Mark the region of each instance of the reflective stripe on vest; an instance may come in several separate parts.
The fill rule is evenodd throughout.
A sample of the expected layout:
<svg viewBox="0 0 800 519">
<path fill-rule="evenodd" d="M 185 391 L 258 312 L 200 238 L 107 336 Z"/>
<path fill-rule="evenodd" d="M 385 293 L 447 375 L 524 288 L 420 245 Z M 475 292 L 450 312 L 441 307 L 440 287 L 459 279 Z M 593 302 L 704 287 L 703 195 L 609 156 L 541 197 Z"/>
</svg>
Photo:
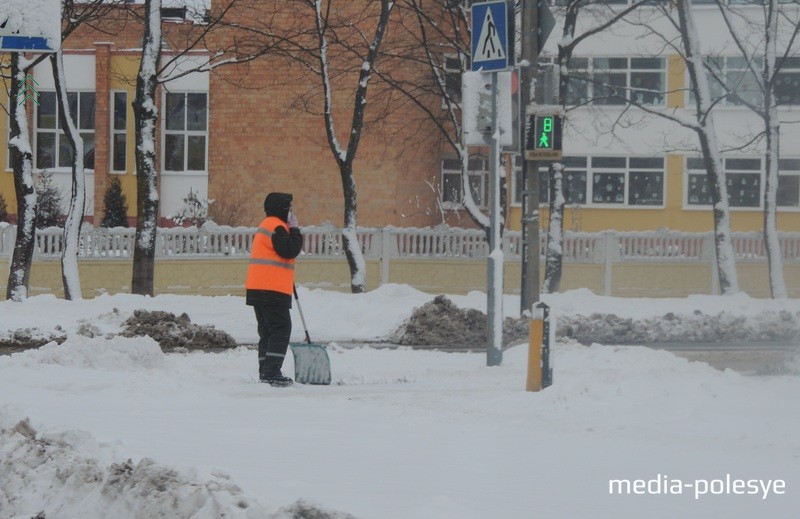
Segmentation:
<svg viewBox="0 0 800 519">
<path fill-rule="evenodd" d="M 294 265 L 290 263 L 272 260 L 260 259 L 251 259 L 250 262 L 251 264 L 264 265 L 270 265 L 292 270 L 294 270 Z"/>
<path fill-rule="evenodd" d="M 246 289 L 263 290 L 269 290 L 291 295 L 293 291 L 294 279 L 294 259 L 283 258 L 276 253 L 272 242 L 272 238 L 277 227 L 282 227 L 288 232 L 288 227 L 283 221 L 275 217 L 267 217 L 261 222 L 253 240 L 250 263 L 249 263 L 245 285 Z"/>
</svg>

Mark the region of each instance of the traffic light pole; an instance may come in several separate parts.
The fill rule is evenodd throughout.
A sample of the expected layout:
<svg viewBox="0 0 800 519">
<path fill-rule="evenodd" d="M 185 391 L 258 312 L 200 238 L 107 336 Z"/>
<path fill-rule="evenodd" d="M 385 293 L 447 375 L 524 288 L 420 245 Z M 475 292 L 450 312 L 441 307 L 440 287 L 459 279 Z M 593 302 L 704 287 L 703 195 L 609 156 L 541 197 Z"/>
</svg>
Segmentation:
<svg viewBox="0 0 800 519">
<path fill-rule="evenodd" d="M 490 192 L 491 203 L 489 247 L 490 251 L 487 263 L 488 274 L 487 291 L 487 334 L 488 338 L 487 359 L 487 366 L 496 366 L 502 363 L 502 327 L 503 315 L 502 311 L 503 277 L 504 262 L 500 229 L 500 186 L 499 163 L 499 135 L 497 109 L 498 89 L 498 80 L 497 73 L 493 71 L 491 96 L 492 102 L 492 121 L 490 141 L 490 171 L 491 175 Z"/>
<path fill-rule="evenodd" d="M 539 199 L 539 175 L 536 161 L 525 159 L 524 144 L 521 144 L 522 152 L 522 173 L 523 179 L 522 202 L 522 257 L 521 288 L 521 312 L 530 311 L 533 304 L 539 300 L 540 272 L 539 230 L 540 226 Z M 521 143 L 525 142 L 531 102 L 533 101 L 533 78 L 537 75 L 538 50 L 538 23 L 537 0 L 523 0 L 521 4 L 522 65 L 520 69 L 520 108 L 522 112 L 520 119 L 520 135 Z"/>
</svg>

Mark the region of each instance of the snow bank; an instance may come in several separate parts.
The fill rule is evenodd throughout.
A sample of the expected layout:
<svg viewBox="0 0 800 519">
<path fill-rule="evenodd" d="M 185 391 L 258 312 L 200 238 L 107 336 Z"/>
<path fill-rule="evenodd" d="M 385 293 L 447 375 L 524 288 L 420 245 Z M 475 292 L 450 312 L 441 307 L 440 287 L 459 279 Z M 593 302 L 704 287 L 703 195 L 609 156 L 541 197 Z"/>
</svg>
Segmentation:
<svg viewBox="0 0 800 519">
<path fill-rule="evenodd" d="M 4 426 L 0 432 L 0 508 L 8 519 L 29 519 L 33 517 L 137 518 L 178 517 L 189 519 L 213 519 L 223 517 L 234 519 L 268 518 L 266 511 L 243 496 L 241 489 L 230 482 L 226 476 L 220 475 L 206 481 L 198 480 L 196 474 L 160 465 L 147 457 L 136 463 L 130 461 L 110 462 L 112 455 L 105 446 L 98 444 L 89 434 L 76 432 L 49 434 L 37 434 L 26 418 L 12 426 Z M 0 414 L 0 420 L 7 421 L 8 415 Z"/>
<path fill-rule="evenodd" d="M 100 370 L 123 371 L 134 371 L 158 369 L 165 366 L 165 356 L 157 342 L 149 337 L 126 338 L 120 337 L 112 339 L 75 336 L 60 344 L 53 342 L 15 357 L 13 361 L 8 357 L 0 357 L 0 366 L 19 362 L 22 366 L 29 367 L 44 364 Z"/>
</svg>

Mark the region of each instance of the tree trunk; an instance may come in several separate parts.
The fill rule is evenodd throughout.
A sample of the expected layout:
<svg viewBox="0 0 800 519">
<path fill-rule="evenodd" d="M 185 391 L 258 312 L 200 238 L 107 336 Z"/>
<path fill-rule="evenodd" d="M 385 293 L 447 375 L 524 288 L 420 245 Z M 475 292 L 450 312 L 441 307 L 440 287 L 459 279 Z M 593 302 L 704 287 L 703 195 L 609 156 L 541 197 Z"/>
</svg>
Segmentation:
<svg viewBox="0 0 800 519">
<path fill-rule="evenodd" d="M 770 107 L 765 121 L 767 130 L 766 134 L 766 174 L 764 198 L 764 220 L 763 237 L 767 256 L 769 276 L 770 293 L 773 298 L 787 298 L 788 294 L 785 282 L 781 249 L 777 229 L 777 198 L 779 143 L 779 128 L 777 124 L 777 113 L 775 107 Z"/>
<path fill-rule="evenodd" d="M 375 32 L 359 72 L 359 81 L 354 94 L 354 105 L 347 149 L 342 149 L 336 136 L 333 114 L 332 88 L 330 81 L 328 57 L 327 53 L 328 45 L 326 33 L 330 28 L 328 24 L 328 17 L 331 6 L 329 2 L 324 15 L 322 1 L 314 3 L 318 46 L 318 57 L 324 97 L 324 118 L 328 143 L 340 172 L 343 187 L 344 211 L 343 243 L 351 275 L 351 292 L 356 293 L 366 292 L 366 267 L 362 251 L 357 238 L 357 195 L 353 172 L 353 166 L 363 130 L 368 88 L 378 51 L 388 25 L 388 21 L 393 5 L 389 0 L 381 0 L 380 13 Z"/>
<path fill-rule="evenodd" d="M 765 33 L 765 57 L 762 77 L 764 96 L 764 110 L 763 115 L 766 133 L 766 152 L 765 160 L 766 172 L 764 198 L 764 218 L 763 237 L 767 256 L 770 290 L 772 298 L 787 298 L 788 294 L 785 282 L 782 257 L 777 231 L 777 195 L 779 164 L 779 145 L 780 131 L 778 114 L 773 95 L 776 59 L 778 12 L 776 0 L 770 0 L 767 4 L 767 21 Z"/>
<path fill-rule="evenodd" d="M 550 204 L 549 209 L 547 244 L 545 259 L 545 278 L 543 284 L 543 293 L 554 293 L 559 291 L 562 272 L 563 254 L 563 227 L 565 203 L 563 189 L 563 165 L 560 161 L 552 165 L 549 171 L 550 178 L 549 193 Z M 577 42 L 574 38 L 577 17 L 580 11 L 581 3 L 573 1 L 569 3 L 566 11 L 562 37 L 562 42 L 558 46 L 558 69 L 559 77 L 558 104 L 566 114 L 567 94 L 569 85 L 568 64 Z"/>
<path fill-rule="evenodd" d="M 133 294 L 154 295 L 154 265 L 158 207 L 157 172 L 155 151 L 156 125 L 158 116 L 156 95 L 157 75 L 160 59 L 161 35 L 161 0 L 145 0 L 145 23 L 142 58 L 136 84 L 136 95 L 133 103 L 135 126 L 137 178 L 137 225 L 134 249 L 132 281 L 131 289 Z"/>
<path fill-rule="evenodd" d="M 9 139 L 13 166 L 13 174 L 17 207 L 17 230 L 7 286 L 6 298 L 19 302 L 26 299 L 35 242 L 35 229 L 36 195 L 32 173 L 32 151 L 29 135 L 25 102 L 20 103 L 18 96 L 25 84 L 26 72 L 20 65 L 21 57 L 20 53 L 11 53 L 11 79 L 9 105 L 14 107 L 10 121 L 11 139 Z"/>
<path fill-rule="evenodd" d="M 548 229 L 546 255 L 546 267 L 544 283 L 542 293 L 554 293 L 559 291 L 562 271 L 563 253 L 563 218 L 565 202 L 563 191 L 563 164 L 555 163 L 551 166 L 549 191 L 550 197 L 550 216 L 548 224 Z"/>
<path fill-rule="evenodd" d="M 59 51 L 51 57 L 52 70 L 58 99 L 59 119 L 73 153 L 72 162 L 72 180 L 70 205 L 64 228 L 64 246 L 61 258 L 62 278 L 66 300 L 82 299 L 78 266 L 78 255 L 81 225 L 83 220 L 85 200 L 84 147 L 83 141 L 68 110 L 68 102 L 63 65 L 62 53 Z"/>
<path fill-rule="evenodd" d="M 716 258 L 720 290 L 724 294 L 731 294 L 739 291 L 730 226 L 730 215 L 726 181 L 717 141 L 710 97 L 710 89 L 703 65 L 703 59 L 699 47 L 699 36 L 694 22 L 691 4 L 686 0 L 678 0 L 676 4 L 679 20 L 680 31 L 685 53 L 685 60 L 695 97 L 698 124 L 694 129 L 698 136 L 707 171 L 708 182 L 712 198 Z"/>
<path fill-rule="evenodd" d="M 364 257 L 357 236 L 357 225 L 356 221 L 357 209 L 357 194 L 352 172 L 352 164 L 348 162 L 340 163 L 340 168 L 344 197 L 344 226 L 342 230 L 343 245 L 351 275 L 351 293 L 362 293 L 366 291 L 366 267 Z"/>
</svg>

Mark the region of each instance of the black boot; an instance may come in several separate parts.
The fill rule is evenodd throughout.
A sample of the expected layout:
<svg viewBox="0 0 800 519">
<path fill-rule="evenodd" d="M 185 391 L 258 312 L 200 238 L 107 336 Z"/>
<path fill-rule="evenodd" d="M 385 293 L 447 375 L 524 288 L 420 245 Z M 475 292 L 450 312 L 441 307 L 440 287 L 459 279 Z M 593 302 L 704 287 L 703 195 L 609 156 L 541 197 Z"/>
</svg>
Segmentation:
<svg viewBox="0 0 800 519">
<path fill-rule="evenodd" d="M 279 367 L 275 367 L 265 372 L 260 372 L 260 382 L 269 384 L 274 387 L 286 387 L 293 384 L 293 380 L 290 378 L 283 375 Z"/>
</svg>

